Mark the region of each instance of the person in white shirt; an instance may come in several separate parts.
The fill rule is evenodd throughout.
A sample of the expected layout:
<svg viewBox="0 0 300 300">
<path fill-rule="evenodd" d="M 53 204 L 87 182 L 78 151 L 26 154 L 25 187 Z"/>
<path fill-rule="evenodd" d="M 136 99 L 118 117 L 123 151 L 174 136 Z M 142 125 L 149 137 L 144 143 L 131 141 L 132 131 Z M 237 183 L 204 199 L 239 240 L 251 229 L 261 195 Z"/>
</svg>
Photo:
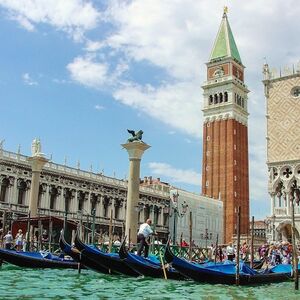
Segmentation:
<svg viewBox="0 0 300 300">
<path fill-rule="evenodd" d="M 10 250 L 13 242 L 13 237 L 11 233 L 11 231 L 7 231 L 9 232 L 3 237 L 5 246 L 5 250 L 6 249 Z"/>
<path fill-rule="evenodd" d="M 151 219 L 147 219 L 145 223 L 141 224 L 138 232 L 137 241 L 139 243 L 137 251 L 137 255 L 141 256 L 142 251 L 144 253 L 144 257 L 146 258 L 148 257 L 149 247 L 147 240 L 150 235 L 154 233 L 150 226 L 152 224 L 152 220 Z"/>
<path fill-rule="evenodd" d="M 226 249 L 227 254 L 227 258 L 228 260 L 233 261 L 233 260 L 235 256 L 234 252 L 234 248 L 232 247 L 232 243 L 229 243 L 229 244 Z"/>
</svg>

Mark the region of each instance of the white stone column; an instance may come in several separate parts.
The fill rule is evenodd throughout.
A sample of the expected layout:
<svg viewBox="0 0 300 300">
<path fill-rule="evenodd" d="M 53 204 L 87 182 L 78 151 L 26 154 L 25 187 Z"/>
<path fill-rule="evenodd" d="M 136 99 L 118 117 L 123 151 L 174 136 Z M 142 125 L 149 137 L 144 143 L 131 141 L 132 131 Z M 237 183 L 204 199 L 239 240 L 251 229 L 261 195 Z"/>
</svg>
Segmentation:
<svg viewBox="0 0 300 300">
<path fill-rule="evenodd" d="M 287 216 L 291 216 L 291 205 L 290 200 L 291 202 L 290 198 L 290 194 L 288 191 L 286 194 L 286 202 L 287 212 Z"/>
<path fill-rule="evenodd" d="M 86 210 L 87 210 L 90 216 L 91 213 L 91 194 L 93 193 L 89 192 L 88 197 L 87 206 Z"/>
<path fill-rule="evenodd" d="M 151 205 L 150 210 L 150 218 L 154 224 L 155 219 L 154 221 L 154 209 L 155 205 Z"/>
<path fill-rule="evenodd" d="M 150 146 L 142 142 L 135 141 L 133 142 L 129 142 L 125 144 L 122 144 L 122 147 L 126 149 L 128 153 L 129 157 L 129 171 L 128 182 L 127 203 L 126 216 L 125 233 L 128 237 L 130 231 L 130 236 L 133 243 L 136 243 L 137 234 L 138 226 L 138 213 L 137 209 L 139 198 L 140 174 L 140 166 L 141 158 L 145 150 L 147 150 Z"/>
<path fill-rule="evenodd" d="M 158 217 L 158 219 L 157 224 L 161 226 L 163 225 L 163 207 L 159 206 Z"/>
<path fill-rule="evenodd" d="M 100 198 L 100 200 L 98 204 L 97 202 L 96 211 L 96 216 L 98 217 L 102 217 L 103 215 L 103 197 L 101 193 L 98 197 Z"/>
<path fill-rule="evenodd" d="M 28 158 L 29 163 L 31 164 L 32 170 L 31 188 L 30 192 L 29 209 L 31 216 L 32 217 L 38 216 L 37 215 L 38 195 L 39 192 L 40 176 L 43 166 L 49 161 L 45 158 L 44 158 L 42 154 L 38 153 L 37 153 L 31 157 Z"/>
<path fill-rule="evenodd" d="M 78 210 L 78 191 L 76 188 L 75 193 L 75 195 L 73 199 L 72 198 L 71 212 L 74 212 L 72 213 L 77 214 Z"/>
<path fill-rule="evenodd" d="M 272 192 L 271 194 L 270 192 L 271 200 L 271 215 L 274 215 L 275 213 L 275 196 L 276 194 Z"/>
<path fill-rule="evenodd" d="M 145 221 L 145 208 L 143 208 L 140 212 L 140 220 L 143 224 Z"/>
<path fill-rule="evenodd" d="M 18 179 L 14 178 L 11 180 L 10 178 L 10 183 L 8 187 L 9 187 L 8 192 L 8 199 L 9 203 L 14 204 L 12 203 L 17 203 L 17 180 Z"/>
<path fill-rule="evenodd" d="M 112 214 L 112 218 L 115 219 L 115 198 L 112 198 L 111 205 Z"/>
</svg>

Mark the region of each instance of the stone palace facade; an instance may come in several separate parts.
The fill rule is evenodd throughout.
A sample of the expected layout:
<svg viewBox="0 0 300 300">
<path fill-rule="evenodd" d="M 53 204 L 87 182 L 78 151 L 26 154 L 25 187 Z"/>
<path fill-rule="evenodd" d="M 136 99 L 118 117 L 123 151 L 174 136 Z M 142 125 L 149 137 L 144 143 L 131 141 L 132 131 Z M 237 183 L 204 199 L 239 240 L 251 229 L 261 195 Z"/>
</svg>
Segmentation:
<svg viewBox="0 0 300 300">
<path fill-rule="evenodd" d="M 127 191 L 127 181 L 114 178 L 95 173 L 91 171 L 85 171 L 48 161 L 42 169 L 40 180 L 38 199 L 38 214 L 42 216 L 52 216 L 69 219 L 87 224 L 92 222 L 91 216 L 93 209 L 95 212 L 95 218 L 96 230 L 101 233 L 107 233 L 108 231 L 111 213 L 113 218 L 113 230 L 115 234 L 121 237 L 123 235 L 125 218 Z M 27 156 L 17 153 L 6 151 L 0 147 L 0 214 L 3 216 L 4 211 L 14 214 L 15 218 L 18 216 L 26 216 L 28 212 L 32 175 L 32 170 Z M 149 217 L 153 219 L 160 238 L 166 238 L 168 234 L 168 227 L 169 219 L 168 215 L 170 200 L 169 193 L 165 191 L 161 191 L 141 186 L 138 206 L 134 208 L 138 211 L 140 224 Z"/>
<path fill-rule="evenodd" d="M 299 240 L 300 224 L 300 211 L 299 202 L 300 190 L 300 129 L 299 125 L 300 117 L 300 62 L 296 67 L 290 68 L 286 68 L 282 71 L 271 70 L 266 63 L 263 70 L 264 76 L 263 82 L 265 87 L 267 128 L 267 163 L 269 175 L 268 189 L 271 202 L 271 214 L 267 221 L 268 226 L 267 237 L 269 241 L 287 240 L 291 241 L 292 210 L 294 209 L 295 222 L 296 228 L 296 239 Z"/>
</svg>

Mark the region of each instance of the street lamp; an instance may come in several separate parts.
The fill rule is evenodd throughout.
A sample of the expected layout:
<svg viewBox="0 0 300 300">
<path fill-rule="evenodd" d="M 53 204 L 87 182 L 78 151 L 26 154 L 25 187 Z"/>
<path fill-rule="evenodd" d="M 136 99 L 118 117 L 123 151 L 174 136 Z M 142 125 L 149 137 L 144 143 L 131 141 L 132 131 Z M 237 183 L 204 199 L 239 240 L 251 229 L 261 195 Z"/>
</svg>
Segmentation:
<svg viewBox="0 0 300 300">
<path fill-rule="evenodd" d="M 92 244 L 96 243 L 95 242 L 95 222 L 96 210 L 94 207 L 91 212 L 92 218 Z"/>
<path fill-rule="evenodd" d="M 172 207 L 172 214 L 169 216 L 172 217 L 173 215 L 173 245 L 177 244 L 176 243 L 176 231 L 177 221 L 178 217 L 183 217 L 186 213 L 188 208 L 188 204 L 184 201 L 181 205 L 181 213 L 179 210 L 179 203 L 178 201 L 179 195 L 177 190 L 175 194 L 174 192 L 172 196 L 173 197 L 172 204 L 171 209 Z"/>
</svg>

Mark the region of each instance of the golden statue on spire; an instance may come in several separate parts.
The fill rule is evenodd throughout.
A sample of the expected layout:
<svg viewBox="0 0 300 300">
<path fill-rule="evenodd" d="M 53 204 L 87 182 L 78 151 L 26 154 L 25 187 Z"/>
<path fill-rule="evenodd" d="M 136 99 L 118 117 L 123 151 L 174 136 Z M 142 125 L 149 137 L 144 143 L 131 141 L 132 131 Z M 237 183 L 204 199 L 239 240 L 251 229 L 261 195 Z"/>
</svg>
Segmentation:
<svg viewBox="0 0 300 300">
<path fill-rule="evenodd" d="M 224 14 L 227 14 L 228 12 L 228 7 L 226 6 L 225 5 L 223 10 Z"/>
</svg>

